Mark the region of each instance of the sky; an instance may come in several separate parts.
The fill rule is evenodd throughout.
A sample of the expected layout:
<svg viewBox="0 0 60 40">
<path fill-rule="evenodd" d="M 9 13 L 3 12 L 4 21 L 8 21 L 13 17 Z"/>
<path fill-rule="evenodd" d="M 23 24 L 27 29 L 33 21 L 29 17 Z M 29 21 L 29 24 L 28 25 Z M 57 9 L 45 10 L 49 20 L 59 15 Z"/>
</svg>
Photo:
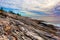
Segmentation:
<svg viewBox="0 0 60 40">
<path fill-rule="evenodd" d="M 50 22 L 54 21 L 54 23 L 57 23 L 55 22 L 60 23 L 60 0 L 0 0 L 0 7 L 3 7 L 4 9 L 4 10 L 8 11 L 12 10 L 13 12 L 21 14 L 23 16 L 25 16 L 37 19 L 42 20 L 49 21 Z"/>
</svg>

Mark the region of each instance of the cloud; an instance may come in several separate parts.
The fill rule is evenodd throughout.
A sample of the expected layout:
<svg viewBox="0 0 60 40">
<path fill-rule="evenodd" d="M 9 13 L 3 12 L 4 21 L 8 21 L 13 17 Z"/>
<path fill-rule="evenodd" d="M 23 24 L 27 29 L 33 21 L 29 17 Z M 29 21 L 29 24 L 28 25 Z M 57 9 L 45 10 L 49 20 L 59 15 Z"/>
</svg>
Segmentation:
<svg viewBox="0 0 60 40">
<path fill-rule="evenodd" d="M 26 10 L 29 12 L 34 13 L 40 15 L 47 15 L 45 12 L 33 10 Z"/>
<path fill-rule="evenodd" d="M 60 4 L 57 5 L 53 8 L 53 10 L 54 8 L 53 13 L 56 14 L 56 16 L 60 16 Z"/>
<path fill-rule="evenodd" d="M 20 9 L 22 4 L 21 1 L 22 0 L 2 0 L 1 2 L 0 0 L 0 5 L 7 8 L 11 8 Z"/>
<path fill-rule="evenodd" d="M 35 16 L 42 16 L 28 11 L 20 11 L 20 13 L 24 16 L 32 17 Z"/>
<path fill-rule="evenodd" d="M 32 10 L 37 10 L 42 11 L 46 11 L 50 9 L 56 5 L 60 0 L 24 0 L 23 3 L 23 9 L 27 10 L 25 9 Z"/>
<path fill-rule="evenodd" d="M 33 16 L 34 14 L 36 17 L 36 13 L 39 17 L 39 15 L 42 16 L 39 14 L 45 14 L 43 15 L 47 14 L 51 14 L 52 15 L 54 13 L 51 13 L 51 9 L 55 7 L 58 2 L 60 2 L 60 0 L 0 0 L 0 6 L 8 8 L 18 9 L 23 12 L 24 10 L 24 14 L 28 15 L 26 16 L 31 15 Z M 30 10 L 30 11 L 29 12 L 29 10 Z M 34 10 L 34 11 L 33 12 L 33 10 Z M 42 12 L 43 13 L 41 13 L 41 12 Z"/>
<path fill-rule="evenodd" d="M 53 23 L 60 23 L 60 16 L 57 16 L 57 15 L 60 15 L 60 13 L 57 13 L 57 11 L 56 10 L 54 10 L 56 6 L 57 7 L 58 5 L 57 4 L 60 4 L 59 2 L 60 2 L 60 0 L 0 0 L 0 7 L 4 7 L 6 11 L 7 9 L 10 9 L 13 10 L 14 12 L 16 12 L 16 13 L 19 12 L 22 16 L 27 16 L 32 18 L 39 19 L 39 20 L 44 20 L 49 22 L 53 22 Z M 60 8 L 57 8 L 60 9 Z M 6 9 L 6 8 L 8 8 Z M 16 10 L 17 9 L 17 10 Z M 59 12 L 60 12 L 60 11 Z M 57 16 L 57 17 L 56 16 Z"/>
</svg>

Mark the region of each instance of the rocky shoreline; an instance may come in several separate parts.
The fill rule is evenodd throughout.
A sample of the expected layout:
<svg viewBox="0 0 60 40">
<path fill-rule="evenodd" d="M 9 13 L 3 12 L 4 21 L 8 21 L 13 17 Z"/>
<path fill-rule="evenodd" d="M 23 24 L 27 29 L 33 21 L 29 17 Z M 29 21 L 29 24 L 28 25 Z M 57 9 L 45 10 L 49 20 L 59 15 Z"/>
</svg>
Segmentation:
<svg viewBox="0 0 60 40">
<path fill-rule="evenodd" d="M 24 17 L 16 15 L 11 13 L 5 12 L 0 12 L 0 40 L 60 40 L 60 29 L 59 29 L 55 26 L 51 24 L 46 24 L 42 22 L 46 22 L 45 21 L 39 20 L 31 19 L 27 17 Z"/>
</svg>

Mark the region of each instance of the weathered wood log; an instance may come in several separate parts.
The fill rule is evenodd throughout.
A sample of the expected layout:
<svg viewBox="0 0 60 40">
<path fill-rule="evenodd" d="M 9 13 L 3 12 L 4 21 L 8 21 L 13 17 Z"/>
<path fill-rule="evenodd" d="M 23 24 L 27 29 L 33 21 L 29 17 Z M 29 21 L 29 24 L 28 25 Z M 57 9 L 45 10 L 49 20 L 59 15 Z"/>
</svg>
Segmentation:
<svg viewBox="0 0 60 40">
<path fill-rule="evenodd" d="M 51 24 L 46 24 L 42 22 L 46 22 L 45 21 L 39 20 L 31 19 L 27 17 L 24 17 L 13 14 L 5 12 L 1 12 L 3 13 L 0 13 L 0 40 L 60 40 L 60 34 L 59 36 L 60 32 L 60 29 L 57 29 L 57 27 Z"/>
</svg>

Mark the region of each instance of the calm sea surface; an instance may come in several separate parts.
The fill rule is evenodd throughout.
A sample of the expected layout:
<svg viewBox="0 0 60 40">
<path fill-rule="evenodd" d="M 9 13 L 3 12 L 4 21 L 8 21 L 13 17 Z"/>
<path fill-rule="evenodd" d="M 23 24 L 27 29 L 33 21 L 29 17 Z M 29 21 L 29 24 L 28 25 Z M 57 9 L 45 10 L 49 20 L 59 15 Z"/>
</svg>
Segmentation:
<svg viewBox="0 0 60 40">
<path fill-rule="evenodd" d="M 43 20 L 47 22 L 55 25 L 60 26 L 60 16 L 42 16 L 38 17 L 35 17 L 36 19 Z"/>
</svg>

